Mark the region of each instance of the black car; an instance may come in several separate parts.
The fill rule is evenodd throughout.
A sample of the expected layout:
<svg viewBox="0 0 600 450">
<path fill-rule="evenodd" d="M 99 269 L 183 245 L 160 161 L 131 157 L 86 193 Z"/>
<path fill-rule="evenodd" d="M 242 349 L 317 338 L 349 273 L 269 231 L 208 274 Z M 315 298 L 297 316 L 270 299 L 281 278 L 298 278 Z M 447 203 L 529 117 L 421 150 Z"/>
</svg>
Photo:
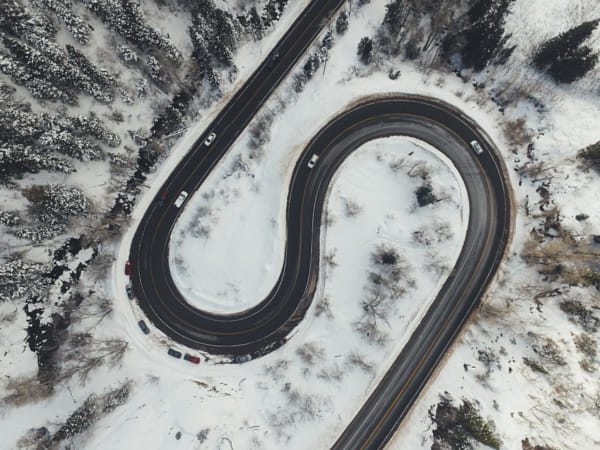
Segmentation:
<svg viewBox="0 0 600 450">
<path fill-rule="evenodd" d="M 171 348 L 170 349 L 169 347 L 168 352 L 169 355 L 179 359 L 182 355 L 182 353 L 178 351 Z"/>
<path fill-rule="evenodd" d="M 140 328 L 144 333 L 145 334 L 149 334 L 150 332 L 149 328 L 147 326 L 143 320 L 140 320 L 138 323 L 138 324 Z"/>
<path fill-rule="evenodd" d="M 268 69 L 273 69 L 274 67 L 277 63 L 280 58 L 280 54 L 279 52 L 275 52 L 270 59 L 267 65 Z"/>
<path fill-rule="evenodd" d="M 126 291 L 127 295 L 130 300 L 134 298 L 132 287 L 129 285 L 126 286 Z"/>
</svg>

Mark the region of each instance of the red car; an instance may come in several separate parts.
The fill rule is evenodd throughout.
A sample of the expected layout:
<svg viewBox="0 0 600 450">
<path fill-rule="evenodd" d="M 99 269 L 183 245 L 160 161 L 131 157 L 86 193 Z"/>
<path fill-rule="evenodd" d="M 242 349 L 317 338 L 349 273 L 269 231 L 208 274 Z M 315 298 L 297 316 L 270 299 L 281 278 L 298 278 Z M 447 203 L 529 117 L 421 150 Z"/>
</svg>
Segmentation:
<svg viewBox="0 0 600 450">
<path fill-rule="evenodd" d="M 128 260 L 125 265 L 125 275 L 129 276 L 131 273 L 132 265 Z"/>
<path fill-rule="evenodd" d="M 161 194 L 159 198 L 159 205 L 162 206 L 165 204 L 168 196 L 168 191 L 166 190 L 164 190 Z"/>
<path fill-rule="evenodd" d="M 199 364 L 200 360 L 200 358 L 190 355 L 186 353 L 184 357 L 184 359 L 191 362 L 195 364 Z"/>
</svg>

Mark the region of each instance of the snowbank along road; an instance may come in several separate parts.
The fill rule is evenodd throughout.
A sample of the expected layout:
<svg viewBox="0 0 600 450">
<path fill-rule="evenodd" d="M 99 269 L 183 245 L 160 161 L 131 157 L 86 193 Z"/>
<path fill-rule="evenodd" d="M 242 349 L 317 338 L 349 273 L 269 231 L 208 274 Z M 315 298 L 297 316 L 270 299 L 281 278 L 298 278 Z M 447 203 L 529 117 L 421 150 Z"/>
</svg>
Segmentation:
<svg viewBox="0 0 600 450">
<path fill-rule="evenodd" d="M 205 135 L 198 140 L 161 189 L 170 192 L 167 200 L 161 203 L 160 192 L 147 211 L 134 237 L 130 256 L 133 263 L 132 282 L 142 308 L 152 322 L 169 336 L 186 345 L 217 353 L 236 355 L 250 353 L 257 355 L 278 345 L 284 337 L 302 318 L 314 295 L 318 273 L 319 233 L 323 204 L 328 184 L 337 168 L 348 154 L 369 140 L 390 135 L 404 135 L 418 138 L 436 147 L 451 159 L 464 180 L 470 204 L 470 214 L 466 239 L 456 264 L 425 317 L 406 346 L 375 391 L 337 442 L 334 448 L 379 448 L 385 444 L 408 409 L 493 276 L 504 250 L 509 230 L 509 196 L 501 169 L 501 162 L 486 136 L 460 111 L 434 100 L 404 95 L 366 101 L 341 114 L 321 130 L 301 155 L 293 174 L 287 204 L 287 242 L 283 267 L 277 282 L 267 297 L 256 306 L 240 313 L 223 316 L 200 311 L 188 305 L 173 283 L 168 266 L 168 247 L 171 231 L 182 209 L 174 206 L 173 202 L 181 191 L 194 193 L 276 85 L 290 69 L 331 14 L 340 6 L 340 1 L 312 2 L 276 48 L 281 57 L 276 66 L 269 69 L 266 61 L 236 95 L 207 131 L 217 136 L 209 145 L 204 145 Z M 469 143 L 476 139 L 484 149 L 482 155 L 476 155 Z M 313 154 L 320 156 L 312 168 L 308 164 Z"/>
</svg>

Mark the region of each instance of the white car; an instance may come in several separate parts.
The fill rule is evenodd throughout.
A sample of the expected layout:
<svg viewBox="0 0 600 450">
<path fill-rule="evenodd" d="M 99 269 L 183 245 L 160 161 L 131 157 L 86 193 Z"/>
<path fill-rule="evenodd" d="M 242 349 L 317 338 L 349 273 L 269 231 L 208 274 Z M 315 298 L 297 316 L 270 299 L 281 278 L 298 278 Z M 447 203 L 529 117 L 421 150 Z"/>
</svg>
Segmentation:
<svg viewBox="0 0 600 450">
<path fill-rule="evenodd" d="M 188 196 L 188 194 L 186 191 L 182 191 L 177 198 L 174 203 L 174 206 L 178 208 L 180 208 Z"/>
<path fill-rule="evenodd" d="M 214 133 L 210 133 L 205 140 L 204 143 L 205 146 L 210 146 L 216 137 L 216 134 Z"/>
<path fill-rule="evenodd" d="M 480 144 L 475 140 L 474 140 L 470 142 L 470 145 L 477 155 L 481 155 L 483 152 L 483 150 Z"/>
<path fill-rule="evenodd" d="M 315 154 L 314 153 L 307 164 L 308 168 L 312 168 L 314 167 L 316 163 L 319 158 L 319 155 Z"/>
</svg>

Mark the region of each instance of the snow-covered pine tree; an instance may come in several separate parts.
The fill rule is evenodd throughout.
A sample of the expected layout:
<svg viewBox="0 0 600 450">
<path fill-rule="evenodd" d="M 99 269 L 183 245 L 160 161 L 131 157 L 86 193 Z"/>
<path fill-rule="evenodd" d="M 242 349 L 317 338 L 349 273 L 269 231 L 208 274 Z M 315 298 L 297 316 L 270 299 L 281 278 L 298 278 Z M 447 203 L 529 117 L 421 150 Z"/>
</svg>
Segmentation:
<svg viewBox="0 0 600 450">
<path fill-rule="evenodd" d="M 464 66 L 473 68 L 477 71 L 481 71 L 493 58 L 501 52 L 509 36 L 504 36 L 504 30 L 505 18 L 509 8 L 513 0 L 479 0 L 469 9 L 468 14 L 471 24 L 465 32 L 466 44 L 462 52 Z M 504 52 L 503 57 L 505 60 L 515 47 Z"/>
<path fill-rule="evenodd" d="M 336 20 L 336 33 L 342 35 L 344 34 L 348 27 L 349 22 L 348 17 L 346 10 L 342 10 L 338 16 Z"/>
<path fill-rule="evenodd" d="M 86 45 L 89 41 L 90 26 L 80 17 L 72 12 L 73 7 L 72 2 L 65 0 L 32 0 L 33 5 L 47 12 L 54 13 L 65 25 L 75 40 L 82 45 Z"/>
<path fill-rule="evenodd" d="M 373 54 L 373 41 L 371 38 L 364 36 L 360 41 L 358 45 L 357 52 L 360 58 L 361 62 L 367 65 L 372 62 Z"/>
<path fill-rule="evenodd" d="M 596 28 L 600 22 L 600 18 L 592 21 L 587 21 L 543 43 L 539 48 L 533 58 L 533 63 L 538 69 L 547 71 L 556 81 L 564 83 L 570 83 L 582 77 L 590 70 L 594 67 L 598 59 L 598 54 L 593 52 L 589 46 L 582 45 Z"/>
</svg>

